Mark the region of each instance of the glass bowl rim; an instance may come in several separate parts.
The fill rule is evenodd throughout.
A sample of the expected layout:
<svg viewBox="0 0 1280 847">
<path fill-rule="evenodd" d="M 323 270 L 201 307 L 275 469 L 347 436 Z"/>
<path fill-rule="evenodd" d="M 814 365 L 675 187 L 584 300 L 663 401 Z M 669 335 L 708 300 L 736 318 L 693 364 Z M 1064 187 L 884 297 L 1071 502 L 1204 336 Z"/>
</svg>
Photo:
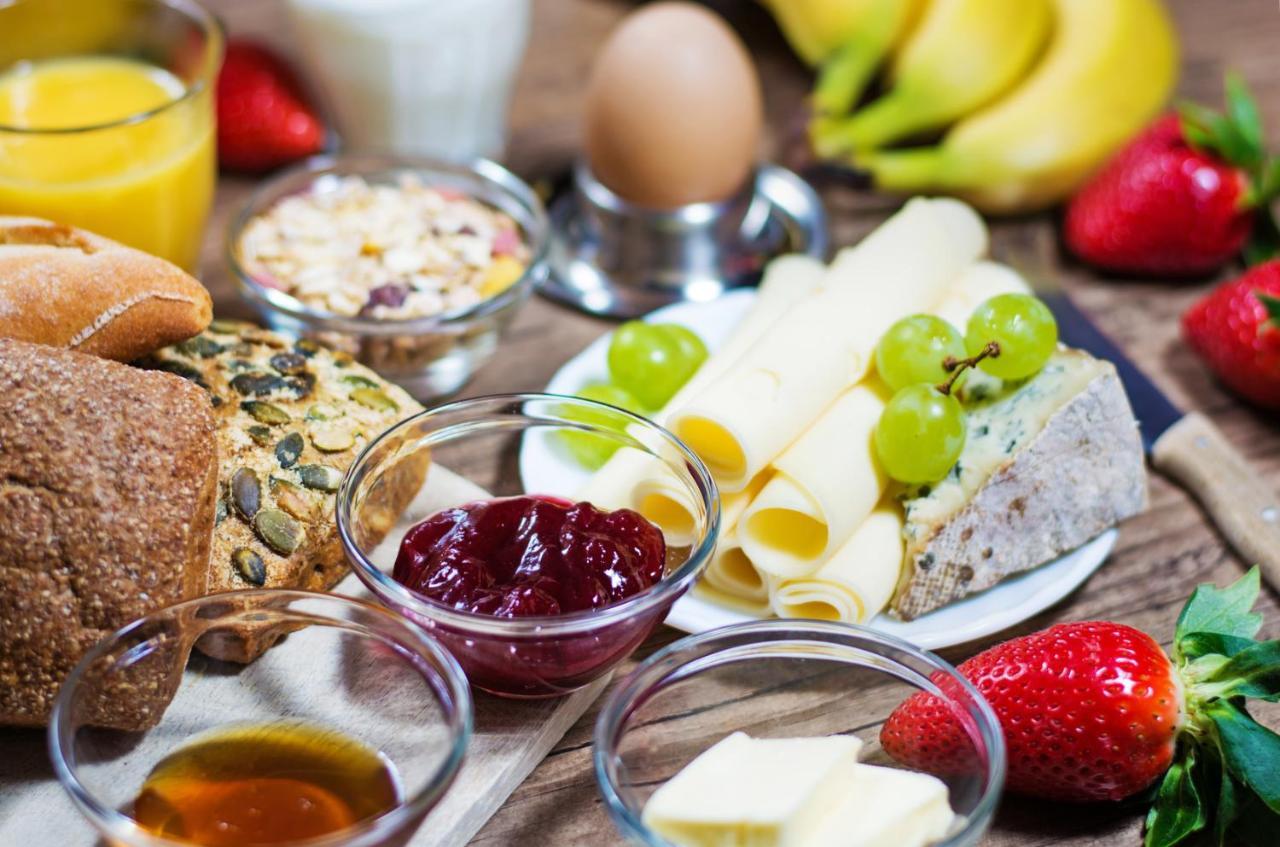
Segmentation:
<svg viewBox="0 0 1280 847">
<path fill-rule="evenodd" d="M 711 556 L 720 531 L 720 496 L 711 474 L 694 452 L 671 432 L 655 422 L 609 404 L 566 395 L 532 392 L 494 394 L 458 400 L 427 409 L 395 424 L 366 445 L 347 470 L 338 488 L 335 510 L 336 523 L 341 542 L 356 575 L 381 600 L 399 605 L 432 620 L 466 633 L 513 637 L 545 637 L 590 632 L 656 607 L 682 586 L 692 583 Z M 349 523 L 353 497 L 352 480 L 379 444 L 425 418 L 484 409 L 499 411 L 502 407 L 534 401 L 583 406 L 613 413 L 657 436 L 677 450 L 703 494 L 702 504 L 707 516 L 707 529 L 684 563 L 656 583 L 621 602 L 593 610 L 578 611 L 562 615 L 507 618 L 457 610 L 415 594 L 370 562 L 352 538 Z M 574 422 L 585 430 L 593 425 Z"/>
<path fill-rule="evenodd" d="M 943 672 L 971 698 L 978 710 L 977 726 L 988 751 L 986 767 L 987 782 L 977 803 L 958 832 L 930 847 L 966 847 L 990 825 L 1003 791 L 1007 772 L 1006 745 L 999 720 L 985 697 L 947 661 L 900 638 L 866 626 L 836 622 L 779 618 L 731 624 L 681 638 L 646 658 L 614 686 L 600 709 L 593 732 L 593 769 L 598 788 L 611 818 L 626 837 L 638 839 L 649 847 L 673 847 L 670 843 L 653 832 L 621 797 L 610 766 L 624 722 L 689 662 L 670 665 L 673 659 L 724 640 L 726 650 L 739 645 L 733 643 L 738 636 L 763 636 L 759 643 L 780 645 L 814 643 L 812 637 L 829 636 L 823 643 L 846 647 L 889 647 L 933 668 L 930 674 Z"/>
<path fill-rule="evenodd" d="M 209 594 L 158 609 L 132 621 L 101 639 L 85 654 L 64 680 L 54 702 L 47 732 L 47 747 L 57 780 L 76 805 L 97 826 L 110 830 L 110 837 L 128 844 L 144 844 L 150 847 L 190 847 L 190 843 L 146 832 L 131 816 L 102 804 L 77 776 L 77 757 L 71 746 L 71 696 L 90 666 L 120 641 L 158 619 L 238 597 L 254 596 L 271 600 L 273 605 L 282 601 L 323 601 L 363 610 L 387 621 L 399 630 L 418 655 L 432 661 L 453 706 L 441 702 L 449 734 L 449 752 L 422 789 L 385 812 L 329 834 L 287 842 L 281 847 L 372 847 L 410 821 L 424 816 L 442 800 L 460 769 L 474 732 L 474 707 L 467 677 L 455 657 L 426 631 L 378 603 L 334 593 L 286 589 L 253 589 Z M 331 617 L 321 625 L 336 625 L 363 638 L 375 637 L 363 623 Z"/>
<path fill-rule="evenodd" d="M 169 8 L 195 22 L 207 35 L 209 41 L 204 50 L 202 66 L 195 82 L 185 88 L 182 94 L 152 108 L 117 119 L 94 124 L 49 128 L 16 127 L 0 123 L 0 132 L 30 137 L 49 136 L 66 136 L 105 130 L 142 123 L 183 103 L 194 99 L 207 90 L 211 91 L 225 52 L 226 32 L 221 21 L 196 0 L 145 0 L 151 5 Z M 30 0 L 16 0 L 20 3 Z"/>
<path fill-rule="evenodd" d="M 525 298 L 547 270 L 547 258 L 550 242 L 550 224 L 544 205 L 530 185 L 504 166 L 485 157 L 457 163 L 429 157 L 384 153 L 324 153 L 309 158 L 269 178 L 255 189 L 229 223 L 224 241 L 224 258 L 241 292 L 255 304 L 322 331 L 374 336 L 427 334 L 471 322 L 503 310 Z M 342 315 L 309 308 L 291 294 L 260 282 L 240 258 L 239 242 L 258 207 L 269 208 L 286 197 L 301 193 L 324 176 L 372 176 L 412 172 L 427 177 L 442 174 L 475 177 L 497 189 L 526 210 L 529 221 L 516 221 L 527 237 L 531 255 L 522 275 L 506 289 L 469 307 L 418 317 L 381 319 Z M 282 187 L 307 176 L 298 188 L 285 192 Z"/>
</svg>

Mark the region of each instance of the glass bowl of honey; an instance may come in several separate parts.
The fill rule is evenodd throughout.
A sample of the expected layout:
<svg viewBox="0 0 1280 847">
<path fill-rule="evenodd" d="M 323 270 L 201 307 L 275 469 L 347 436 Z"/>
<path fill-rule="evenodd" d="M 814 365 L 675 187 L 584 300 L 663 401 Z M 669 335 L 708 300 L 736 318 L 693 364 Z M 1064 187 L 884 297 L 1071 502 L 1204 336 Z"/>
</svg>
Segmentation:
<svg viewBox="0 0 1280 847">
<path fill-rule="evenodd" d="M 115 632 L 90 650 L 65 681 L 54 707 L 49 730 L 49 747 L 55 774 L 73 801 L 109 844 L 124 847 L 264 845 L 374 847 L 405 844 L 452 784 L 472 734 L 472 704 L 464 675 L 449 653 L 417 627 L 377 606 L 350 598 L 300 591 L 259 590 L 212 595 L 152 613 Z M 242 662 L 211 657 L 234 655 Z"/>
<path fill-rule="evenodd" d="M 898 638 L 864 627 L 832 622 L 775 619 L 730 625 L 684 638 L 649 656 L 613 688 L 596 721 L 593 747 L 595 775 L 610 817 L 629 843 L 653 847 L 685 843 L 680 834 L 702 825 L 697 843 L 712 843 L 722 827 L 749 820 L 763 831 L 773 824 L 789 824 L 798 842 L 973 847 L 983 841 L 1004 789 L 1007 755 L 999 722 L 984 696 L 949 663 Z M 902 750 L 897 708 L 909 700 L 954 732 L 934 743 L 930 772 L 921 772 Z M 808 755 L 837 741 L 849 754 L 824 771 L 821 756 Z M 710 765 L 723 775 L 708 794 L 698 778 Z M 807 808 L 812 814 L 770 818 L 770 813 Z M 800 787 L 806 774 L 816 777 L 808 796 Z M 804 766 L 795 769 L 797 749 Z"/>
</svg>

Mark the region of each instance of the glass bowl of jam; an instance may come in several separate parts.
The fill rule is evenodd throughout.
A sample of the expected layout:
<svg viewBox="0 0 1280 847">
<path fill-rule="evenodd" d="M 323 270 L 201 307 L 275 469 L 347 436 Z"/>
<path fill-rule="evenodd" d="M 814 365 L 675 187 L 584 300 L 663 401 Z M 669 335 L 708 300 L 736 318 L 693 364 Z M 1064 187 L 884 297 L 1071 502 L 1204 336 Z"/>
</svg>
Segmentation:
<svg viewBox="0 0 1280 847">
<path fill-rule="evenodd" d="M 699 843 L 717 843 L 714 827 L 790 825 L 798 843 L 892 844 L 901 847 L 972 847 L 982 841 L 1002 795 L 1007 753 L 998 720 L 984 697 L 947 662 L 900 639 L 865 627 L 820 621 L 772 620 L 731 625 L 681 639 L 648 657 L 614 687 L 597 718 L 594 737 L 594 771 L 610 817 L 630 843 L 660 847 L 689 843 L 681 835 L 696 829 Z M 928 775 L 898 762 L 890 754 L 901 725 L 888 720 L 897 707 L 912 697 L 927 698 L 934 721 L 951 721 L 951 744 L 936 756 Z M 827 755 L 842 744 L 856 763 Z M 833 825 L 840 839 L 799 837 L 832 832 Z M 797 775 L 814 778 L 807 793 Z M 779 786 L 764 785 L 776 773 Z"/>
<path fill-rule="evenodd" d="M 49 726 L 49 750 L 58 779 L 76 805 L 109 844 L 130 847 L 269 845 L 344 847 L 384 847 L 406 843 L 452 784 L 471 737 L 472 705 L 464 674 L 450 654 L 421 630 L 377 605 L 335 595 L 277 590 L 258 590 L 211 595 L 155 612 L 108 636 L 88 652 L 60 689 Z M 249 663 L 217 660 L 208 654 L 234 653 Z"/>
<path fill-rule="evenodd" d="M 511 394 L 464 400 L 432 409 L 400 422 L 369 445 L 351 466 L 338 491 L 336 513 L 339 536 L 356 573 L 373 594 L 392 609 L 424 627 L 453 653 L 476 688 L 507 697 L 558 697 L 588 685 L 621 663 L 665 617 L 672 604 L 691 587 L 713 551 L 719 524 L 719 496 L 706 467 L 681 441 L 651 421 L 590 400 L 543 394 Z M 685 505 L 680 524 L 661 527 L 603 497 L 588 496 L 577 479 L 566 479 L 557 490 L 526 490 L 517 463 L 523 438 L 592 439 L 593 447 L 612 446 L 632 464 L 664 482 L 667 494 Z"/>
</svg>

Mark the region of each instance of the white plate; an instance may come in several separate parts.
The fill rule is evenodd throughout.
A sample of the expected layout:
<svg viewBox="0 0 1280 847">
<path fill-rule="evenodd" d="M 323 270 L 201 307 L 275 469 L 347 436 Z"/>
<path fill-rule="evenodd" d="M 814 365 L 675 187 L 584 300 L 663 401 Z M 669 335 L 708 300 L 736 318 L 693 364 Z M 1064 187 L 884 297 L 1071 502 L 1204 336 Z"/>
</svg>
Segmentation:
<svg viewBox="0 0 1280 847">
<path fill-rule="evenodd" d="M 882 614 L 871 621 L 870 626 L 898 636 L 929 650 L 961 644 L 999 632 L 1034 616 L 1071 593 L 1101 565 L 1114 547 L 1118 532 L 1112 528 L 1085 545 L 1037 569 L 906 623 Z M 680 303 L 652 312 L 645 320 L 680 323 L 694 330 L 714 352 L 748 310 L 755 297 L 754 291 L 744 288 L 707 303 Z M 555 449 L 545 435 L 528 434 L 520 449 L 520 470 L 526 490 L 572 491 L 590 475 L 566 455 Z M 563 365 L 552 378 L 546 389 L 549 393 L 572 394 L 588 383 L 608 380 L 606 356 L 611 334 L 605 334 Z M 665 623 L 691 634 L 750 619 L 754 616 L 722 605 L 693 593 L 677 601 Z"/>
</svg>

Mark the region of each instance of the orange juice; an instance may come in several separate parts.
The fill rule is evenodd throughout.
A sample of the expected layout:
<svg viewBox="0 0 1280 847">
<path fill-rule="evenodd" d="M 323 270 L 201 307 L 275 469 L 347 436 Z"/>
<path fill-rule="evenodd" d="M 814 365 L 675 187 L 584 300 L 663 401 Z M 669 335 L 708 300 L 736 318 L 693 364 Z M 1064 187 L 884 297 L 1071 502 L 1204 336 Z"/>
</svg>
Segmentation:
<svg viewBox="0 0 1280 847">
<path fill-rule="evenodd" d="M 195 266 L 213 191 L 215 176 L 214 125 L 210 90 L 188 92 L 184 83 L 168 71 L 133 59 L 104 56 L 84 56 L 21 62 L 0 75 L 0 214 L 27 214 L 79 226 L 163 257 L 189 269 Z"/>
</svg>

